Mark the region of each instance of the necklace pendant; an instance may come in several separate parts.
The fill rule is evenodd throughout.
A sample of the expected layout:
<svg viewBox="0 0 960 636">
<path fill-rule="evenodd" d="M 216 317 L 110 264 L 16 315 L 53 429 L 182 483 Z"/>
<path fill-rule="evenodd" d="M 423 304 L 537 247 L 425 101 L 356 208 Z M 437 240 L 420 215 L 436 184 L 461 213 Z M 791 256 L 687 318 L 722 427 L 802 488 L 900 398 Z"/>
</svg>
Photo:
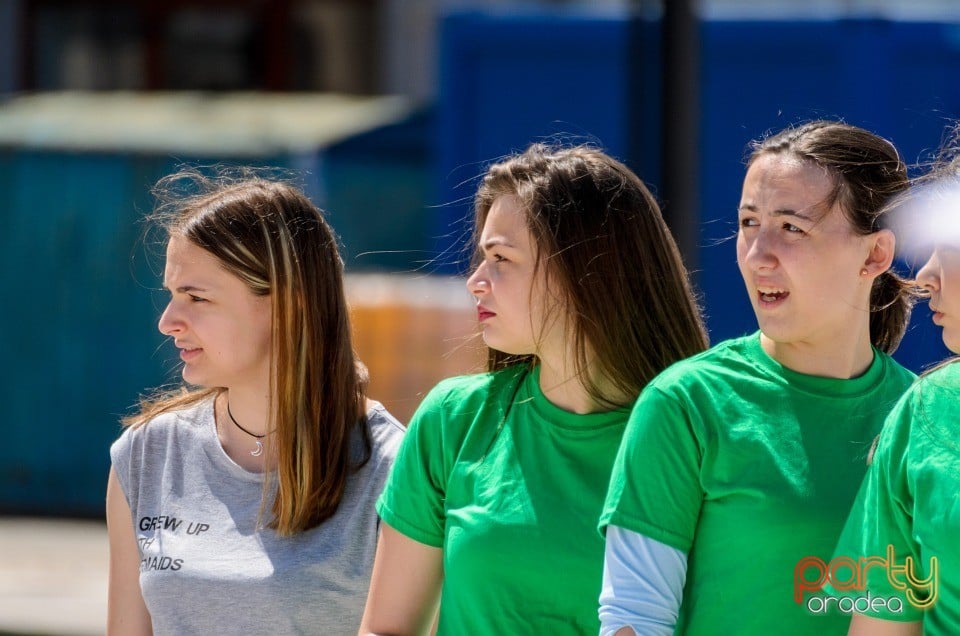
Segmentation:
<svg viewBox="0 0 960 636">
<path fill-rule="evenodd" d="M 258 439 L 255 443 L 256 443 L 256 449 L 250 452 L 251 456 L 258 457 L 263 454 L 263 446 L 262 442 Z"/>
</svg>

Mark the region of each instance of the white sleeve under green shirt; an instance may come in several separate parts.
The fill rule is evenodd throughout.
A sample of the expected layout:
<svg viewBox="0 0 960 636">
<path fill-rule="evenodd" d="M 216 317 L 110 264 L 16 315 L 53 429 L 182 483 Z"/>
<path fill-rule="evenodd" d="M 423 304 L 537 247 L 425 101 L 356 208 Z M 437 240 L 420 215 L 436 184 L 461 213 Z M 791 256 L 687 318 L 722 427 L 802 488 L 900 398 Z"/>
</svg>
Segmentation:
<svg viewBox="0 0 960 636">
<path fill-rule="evenodd" d="M 440 383 L 424 400 L 414 416 L 377 508 L 384 522 L 415 541 L 443 549 L 444 578 L 439 619 L 439 634 L 597 634 L 600 626 L 596 607 L 601 585 L 604 544 L 596 529 L 613 464 L 630 409 L 583 415 L 566 412 L 546 400 L 539 387 L 539 370 L 514 367 L 499 372 L 454 378 Z"/>
<path fill-rule="evenodd" d="M 862 569 L 864 589 L 853 588 L 842 592 L 856 599 L 869 596 L 870 602 L 860 600 L 856 606 L 856 612 L 877 618 L 898 621 L 923 621 L 923 633 L 928 636 L 960 635 L 960 432 L 960 364 L 952 363 L 919 379 L 894 409 L 883 431 L 872 463 L 852 511 L 836 552 L 837 558 L 850 558 L 857 563 L 872 561 L 877 565 Z M 847 571 L 841 571 L 840 586 L 853 576 Z"/>
<path fill-rule="evenodd" d="M 861 377 L 845 380 L 809 376 L 786 369 L 762 351 L 758 333 L 719 344 L 703 353 L 673 365 L 650 383 L 634 407 L 614 468 L 600 526 L 615 525 L 662 542 L 688 554 L 688 567 L 677 627 L 677 634 L 800 635 L 845 634 L 850 616 L 837 611 L 823 615 L 807 607 L 808 593 L 795 600 L 794 578 L 798 563 L 807 556 L 829 559 L 866 469 L 867 452 L 891 408 L 915 377 L 885 354 L 875 350 L 873 363 Z"/>
</svg>

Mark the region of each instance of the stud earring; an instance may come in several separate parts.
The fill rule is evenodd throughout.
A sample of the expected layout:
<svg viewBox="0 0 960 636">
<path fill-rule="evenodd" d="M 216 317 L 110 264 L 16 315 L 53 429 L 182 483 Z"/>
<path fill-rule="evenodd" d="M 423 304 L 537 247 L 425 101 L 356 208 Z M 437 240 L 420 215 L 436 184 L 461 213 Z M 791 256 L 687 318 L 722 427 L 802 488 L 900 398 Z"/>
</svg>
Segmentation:
<svg viewBox="0 0 960 636">
<path fill-rule="evenodd" d="M 862 268 L 860 271 L 860 276 L 866 276 L 869 272 L 867 268 Z"/>
</svg>

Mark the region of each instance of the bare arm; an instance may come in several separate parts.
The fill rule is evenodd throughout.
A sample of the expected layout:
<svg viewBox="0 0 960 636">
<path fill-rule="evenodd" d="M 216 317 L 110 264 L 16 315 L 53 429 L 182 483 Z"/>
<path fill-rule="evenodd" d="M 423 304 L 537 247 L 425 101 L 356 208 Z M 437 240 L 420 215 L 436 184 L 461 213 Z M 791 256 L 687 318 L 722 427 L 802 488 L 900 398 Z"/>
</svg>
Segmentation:
<svg viewBox="0 0 960 636">
<path fill-rule="evenodd" d="M 139 582 L 139 566 L 140 560 L 129 506 L 114 470 L 111 468 L 107 488 L 107 500 L 106 511 L 110 551 L 109 562 L 108 610 L 107 633 L 112 636 L 136 636 L 152 634 L 151 618 L 142 597 Z"/>
<path fill-rule="evenodd" d="M 901 622 L 885 620 L 854 614 L 851 623 L 848 636 L 922 636 L 922 622 L 917 621 L 911 622 Z"/>
<path fill-rule="evenodd" d="M 443 578 L 442 549 L 422 544 L 409 538 L 384 523 L 381 528 L 371 580 L 371 585 L 360 629 L 361 635 L 426 634 L 433 627 Z"/>
</svg>

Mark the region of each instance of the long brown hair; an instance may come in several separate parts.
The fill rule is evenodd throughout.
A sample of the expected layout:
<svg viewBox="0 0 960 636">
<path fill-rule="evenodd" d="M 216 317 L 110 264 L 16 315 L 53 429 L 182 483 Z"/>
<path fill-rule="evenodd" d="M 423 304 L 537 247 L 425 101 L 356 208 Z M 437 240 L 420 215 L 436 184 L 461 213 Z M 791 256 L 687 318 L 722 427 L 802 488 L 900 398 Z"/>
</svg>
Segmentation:
<svg viewBox="0 0 960 636">
<path fill-rule="evenodd" d="M 837 204 L 854 231 L 861 235 L 869 235 L 885 227 L 885 218 L 892 200 L 910 187 L 906 167 L 894 145 L 889 141 L 867 130 L 841 122 L 820 120 L 783 130 L 771 136 L 751 143 L 748 167 L 762 155 L 783 154 L 812 162 L 826 170 L 835 184 L 825 203 L 828 209 Z M 891 268 L 875 279 L 871 291 L 870 335 L 872 344 L 888 354 L 895 351 L 905 332 L 917 294 L 915 286 Z"/>
<path fill-rule="evenodd" d="M 372 448 L 364 410 L 365 369 L 355 357 L 343 284 L 343 267 L 334 234 L 320 211 L 302 192 L 287 183 L 249 176 L 208 178 L 197 170 L 187 170 L 162 179 L 154 190 L 162 204 L 151 218 L 170 236 L 182 237 L 214 255 L 225 269 L 245 282 L 253 294 L 270 297 L 272 318 L 270 404 L 270 428 L 276 430 L 273 443 L 277 459 L 276 488 L 269 525 L 281 535 L 288 535 L 315 527 L 334 514 L 342 500 L 349 472 L 367 461 Z M 221 387 L 184 387 L 143 400 L 139 412 L 123 421 L 129 425 L 142 425 L 161 413 L 178 410 L 223 393 Z M 273 478 L 266 479 L 264 487 L 266 495 Z M 358 438 L 363 451 L 356 452 Z"/>
<path fill-rule="evenodd" d="M 595 148 L 584 146 L 561 148 L 536 143 L 523 152 L 490 166 L 475 197 L 476 244 L 494 200 L 505 195 L 518 197 L 536 246 L 538 267 L 547 267 L 547 285 L 556 286 L 557 305 L 546 313 L 568 320 L 576 355 L 575 366 L 590 395 L 601 404 L 621 407 L 599 386 L 607 381 L 614 395 L 628 396 L 631 403 L 652 378 L 672 363 L 706 349 L 708 337 L 678 249 L 649 190 L 629 168 Z M 493 371 L 510 365 L 536 363 L 534 355 L 516 356 L 489 349 L 488 368 Z M 593 376 L 587 373 L 591 359 L 597 370 Z"/>
</svg>

